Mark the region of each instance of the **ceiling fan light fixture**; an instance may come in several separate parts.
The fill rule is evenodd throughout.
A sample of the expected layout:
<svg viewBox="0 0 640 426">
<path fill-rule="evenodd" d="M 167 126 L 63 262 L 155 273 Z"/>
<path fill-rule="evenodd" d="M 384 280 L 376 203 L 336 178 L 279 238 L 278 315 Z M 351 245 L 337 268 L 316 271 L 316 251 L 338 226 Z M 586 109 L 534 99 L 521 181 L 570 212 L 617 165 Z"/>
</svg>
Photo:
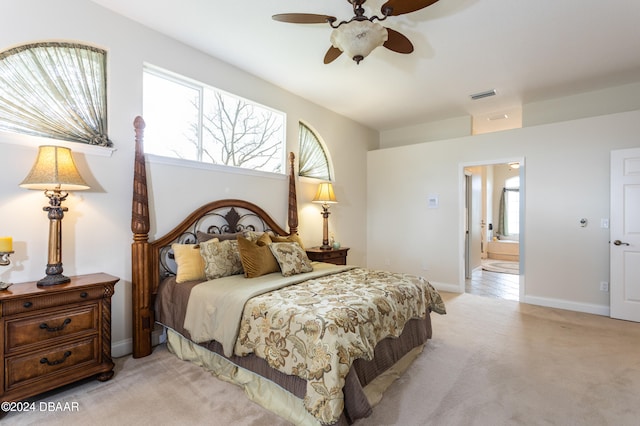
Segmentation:
<svg viewBox="0 0 640 426">
<path fill-rule="evenodd" d="M 367 56 L 377 47 L 381 46 L 388 40 L 388 32 L 382 25 L 367 20 L 355 21 L 356 20 L 343 24 L 333 30 L 330 40 L 333 46 L 342 51 L 358 63 Z"/>
</svg>

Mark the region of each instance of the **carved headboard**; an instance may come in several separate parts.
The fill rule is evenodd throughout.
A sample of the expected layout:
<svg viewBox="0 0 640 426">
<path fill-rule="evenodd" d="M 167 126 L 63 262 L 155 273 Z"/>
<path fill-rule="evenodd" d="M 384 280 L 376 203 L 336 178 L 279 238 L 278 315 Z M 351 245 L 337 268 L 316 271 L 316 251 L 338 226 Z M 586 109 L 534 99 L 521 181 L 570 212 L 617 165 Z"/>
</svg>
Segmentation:
<svg viewBox="0 0 640 426">
<path fill-rule="evenodd" d="M 247 231 L 254 231 L 259 232 L 272 231 L 277 234 L 286 234 L 279 227 L 267 224 L 264 218 L 254 211 L 256 207 L 240 200 L 222 200 L 217 202 L 204 206 L 203 213 L 181 234 L 174 240 L 165 245 L 159 246 L 159 275 L 160 279 L 173 275 L 176 275 L 177 271 L 171 244 L 175 243 L 186 244 L 194 244 L 198 242 L 198 234 L 202 233 L 211 234 L 232 234 Z"/>
<path fill-rule="evenodd" d="M 133 355 L 135 358 L 147 356 L 152 352 L 151 338 L 154 322 L 153 305 L 160 281 L 165 277 L 176 273 L 175 263 L 172 258 L 171 243 L 196 243 L 198 231 L 211 234 L 232 233 L 248 230 L 259 231 L 272 231 L 279 235 L 297 234 L 298 221 L 294 165 L 295 159 L 292 152 L 289 157 L 290 165 L 288 206 L 288 232 L 281 227 L 261 208 L 251 202 L 235 199 L 217 200 L 202 206 L 190 214 L 170 232 L 154 241 L 149 241 L 150 221 L 145 161 L 143 147 L 144 120 L 137 116 L 134 122 L 136 138 L 131 229 L 133 233 L 132 254 Z"/>
</svg>

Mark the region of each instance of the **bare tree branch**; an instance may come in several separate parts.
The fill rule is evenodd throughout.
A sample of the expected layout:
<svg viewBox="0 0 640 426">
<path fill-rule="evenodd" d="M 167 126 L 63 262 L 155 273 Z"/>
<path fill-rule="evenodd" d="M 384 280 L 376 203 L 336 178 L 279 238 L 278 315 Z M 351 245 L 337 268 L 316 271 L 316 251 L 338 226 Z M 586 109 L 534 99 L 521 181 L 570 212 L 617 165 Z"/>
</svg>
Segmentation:
<svg viewBox="0 0 640 426">
<path fill-rule="evenodd" d="M 270 111 L 255 106 L 239 98 L 233 98 L 220 92 L 214 92 L 213 96 L 205 98 L 205 109 L 203 113 L 202 134 L 201 161 L 275 172 L 280 172 L 282 167 L 281 163 L 282 131 L 283 122 L 278 115 Z M 190 143 L 198 147 L 198 123 L 192 123 L 190 129 L 192 134 L 187 136 Z M 194 109 L 199 107 L 194 100 Z"/>
</svg>

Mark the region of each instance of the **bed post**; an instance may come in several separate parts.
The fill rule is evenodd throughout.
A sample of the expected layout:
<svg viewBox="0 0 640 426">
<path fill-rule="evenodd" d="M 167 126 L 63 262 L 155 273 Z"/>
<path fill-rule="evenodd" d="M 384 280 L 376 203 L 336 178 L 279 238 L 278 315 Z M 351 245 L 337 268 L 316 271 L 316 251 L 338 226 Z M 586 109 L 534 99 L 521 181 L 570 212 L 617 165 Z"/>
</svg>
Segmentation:
<svg viewBox="0 0 640 426">
<path fill-rule="evenodd" d="M 132 287 L 133 329 L 133 358 L 139 358 L 152 354 L 151 337 L 153 322 L 153 314 L 150 306 L 151 292 L 151 272 L 149 268 L 149 259 L 150 253 L 148 239 L 150 226 L 145 161 L 143 149 L 143 135 L 146 122 L 139 116 L 134 119 L 135 136 L 135 154 L 132 211 L 131 229 L 133 233 L 132 254 Z"/>
<path fill-rule="evenodd" d="M 293 234 L 297 234 L 298 226 L 298 217 L 297 202 L 296 189 L 295 176 L 296 178 L 294 163 L 295 165 L 295 156 L 293 152 L 290 152 L 289 158 L 290 162 L 289 188 L 288 211 L 288 219 L 289 233 L 293 235 Z"/>
</svg>

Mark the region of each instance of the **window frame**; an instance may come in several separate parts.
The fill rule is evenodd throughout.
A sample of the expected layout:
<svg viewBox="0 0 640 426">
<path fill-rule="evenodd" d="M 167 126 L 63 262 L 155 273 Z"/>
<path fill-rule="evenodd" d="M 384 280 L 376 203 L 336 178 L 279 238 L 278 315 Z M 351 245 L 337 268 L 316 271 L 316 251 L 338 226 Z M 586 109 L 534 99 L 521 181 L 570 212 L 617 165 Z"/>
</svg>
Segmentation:
<svg viewBox="0 0 640 426">
<path fill-rule="evenodd" d="M 199 169 L 275 178 L 281 177 L 286 178 L 288 172 L 287 151 L 287 116 L 285 112 L 233 93 L 223 90 L 211 85 L 171 71 L 149 63 L 143 63 L 143 74 L 148 73 L 154 76 L 198 91 L 197 134 L 197 157 L 201 160 L 196 160 L 163 155 L 145 151 L 145 155 L 152 163 L 166 164 Z M 274 113 L 280 115 L 282 119 L 282 138 L 279 158 L 280 162 L 280 171 L 269 171 L 225 164 L 201 161 L 203 149 L 203 120 L 204 94 L 206 90 L 214 91 Z"/>
<path fill-rule="evenodd" d="M 520 233 L 520 176 L 513 176 L 506 179 L 504 188 L 505 190 L 505 206 L 507 210 L 507 229 L 509 232 L 507 236 L 518 236 Z M 517 232 L 510 232 L 513 225 L 517 226 L 518 230 Z"/>
</svg>

